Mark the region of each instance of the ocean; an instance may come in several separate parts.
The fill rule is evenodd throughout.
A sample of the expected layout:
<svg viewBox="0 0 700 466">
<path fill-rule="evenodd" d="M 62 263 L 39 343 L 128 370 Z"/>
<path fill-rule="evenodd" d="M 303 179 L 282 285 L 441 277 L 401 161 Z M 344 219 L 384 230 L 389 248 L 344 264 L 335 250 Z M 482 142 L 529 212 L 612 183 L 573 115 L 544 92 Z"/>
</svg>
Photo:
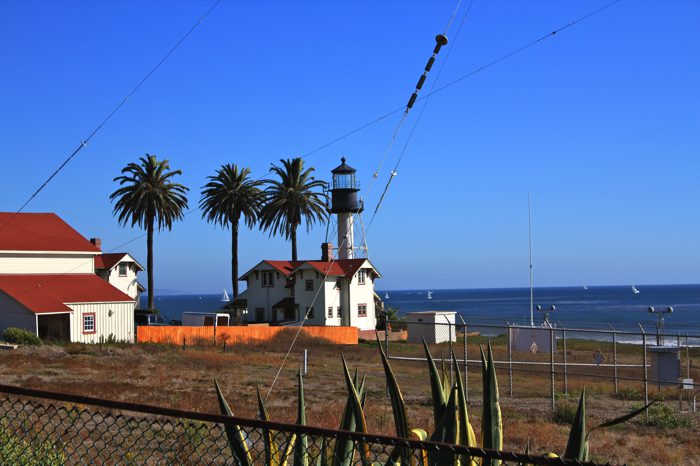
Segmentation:
<svg viewBox="0 0 700 466">
<path fill-rule="evenodd" d="M 617 330 L 638 331 L 641 323 L 648 332 L 655 332 L 656 316 L 647 312 L 648 306 L 654 306 L 656 310 L 664 310 L 669 306 L 673 307 L 673 313 L 664 315 L 666 333 L 700 335 L 700 285 L 639 285 L 637 294 L 633 293 L 631 286 L 589 286 L 587 290 L 582 287 L 539 287 L 534 289 L 534 304 L 544 307 L 555 306 L 556 310 L 550 313 L 550 322 L 569 328 L 609 329 L 611 325 Z M 432 290 L 432 299 L 428 299 L 428 290 L 376 290 L 380 296 L 390 295 L 385 301 L 385 306 L 397 308 L 400 316 L 412 311 L 439 310 L 450 310 L 458 312 L 469 324 L 529 324 L 530 295 L 528 288 L 495 288 L 491 289 L 442 289 Z M 221 308 L 220 294 L 203 294 L 199 295 L 165 295 L 156 298 L 156 306 L 167 318 L 180 320 L 184 311 L 207 312 Z M 544 316 L 542 311 L 534 310 L 534 323 L 541 323 Z M 142 301 L 147 299 L 144 293 Z"/>
</svg>

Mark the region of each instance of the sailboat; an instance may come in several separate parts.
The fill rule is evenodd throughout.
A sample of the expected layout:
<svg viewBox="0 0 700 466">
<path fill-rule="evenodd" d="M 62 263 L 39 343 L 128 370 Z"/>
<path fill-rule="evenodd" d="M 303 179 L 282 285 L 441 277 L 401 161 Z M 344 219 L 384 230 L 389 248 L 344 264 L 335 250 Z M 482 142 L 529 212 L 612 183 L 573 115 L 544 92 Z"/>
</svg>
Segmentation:
<svg viewBox="0 0 700 466">
<path fill-rule="evenodd" d="M 588 286 L 584 285 L 583 288 L 584 290 L 588 290 Z"/>
<path fill-rule="evenodd" d="M 638 294 L 640 293 L 638 289 L 633 285 L 632 286 L 632 290 L 633 294 Z"/>
<path fill-rule="evenodd" d="M 385 294 L 385 299 L 389 299 L 389 295 L 387 291 Z"/>
<path fill-rule="evenodd" d="M 229 296 L 226 290 L 224 288 L 220 301 L 225 302 L 229 302 L 230 300 Z"/>
<path fill-rule="evenodd" d="M 432 299 L 432 291 L 427 291 L 427 299 Z"/>
</svg>

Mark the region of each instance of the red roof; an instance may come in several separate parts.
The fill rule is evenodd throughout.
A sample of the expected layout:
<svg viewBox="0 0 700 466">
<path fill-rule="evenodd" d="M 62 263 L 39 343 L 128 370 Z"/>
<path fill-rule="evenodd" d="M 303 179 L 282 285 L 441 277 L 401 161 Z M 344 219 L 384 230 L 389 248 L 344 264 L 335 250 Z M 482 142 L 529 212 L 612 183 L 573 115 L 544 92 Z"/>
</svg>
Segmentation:
<svg viewBox="0 0 700 466">
<path fill-rule="evenodd" d="M 99 248 L 86 239 L 54 213 L 20 213 L 0 212 L 0 250 L 25 251 L 63 251 L 100 252 Z"/>
<path fill-rule="evenodd" d="M 286 276 L 290 275 L 292 271 L 302 265 L 306 261 L 282 261 L 264 260 L 264 262 L 271 266 Z"/>
<path fill-rule="evenodd" d="M 64 304 L 69 303 L 122 302 L 133 302 L 133 299 L 96 275 L 90 274 L 64 274 L 60 275 L 0 275 L 0 290 L 8 295 L 34 313 L 71 312 L 70 308 Z"/>
<path fill-rule="evenodd" d="M 120 262 L 122 262 L 122 260 L 128 253 L 106 253 L 99 255 L 95 256 L 94 261 L 95 269 L 111 269 L 115 266 Z M 133 261 L 139 269 L 144 270 L 137 262 Z M 128 260 L 128 262 L 132 262 L 132 260 Z"/>
<path fill-rule="evenodd" d="M 305 261 L 305 263 L 309 265 L 324 275 L 333 276 L 339 276 L 352 277 L 366 261 L 366 259 L 339 259 L 332 262 L 326 261 Z"/>
</svg>

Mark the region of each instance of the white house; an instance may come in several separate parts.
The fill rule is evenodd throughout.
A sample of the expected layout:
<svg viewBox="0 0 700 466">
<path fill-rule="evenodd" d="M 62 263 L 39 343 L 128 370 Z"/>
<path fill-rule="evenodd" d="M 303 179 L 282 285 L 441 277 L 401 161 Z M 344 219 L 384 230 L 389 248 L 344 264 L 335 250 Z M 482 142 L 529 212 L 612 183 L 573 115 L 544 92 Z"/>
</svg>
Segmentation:
<svg viewBox="0 0 700 466">
<path fill-rule="evenodd" d="M 361 258 L 332 260 L 332 245 L 324 242 L 322 260 L 282 261 L 264 260 L 238 278 L 248 284 L 245 294 L 249 322 L 266 322 L 275 323 L 300 321 L 306 316 L 307 324 L 313 325 L 344 326 L 353 326 L 365 330 L 374 329 L 376 325 L 376 303 L 379 299 L 374 290 L 374 280 L 382 277 L 368 259 Z"/>
<path fill-rule="evenodd" d="M 134 341 L 134 317 L 135 299 L 96 275 L 96 258 L 102 255 L 98 241 L 92 242 L 87 240 L 54 213 L 0 213 L 0 334 L 8 327 L 18 327 L 28 329 L 43 339 L 53 338 L 78 342 L 95 342 L 112 337 L 121 341 Z"/>
<path fill-rule="evenodd" d="M 139 295 L 145 290 L 137 280 L 137 273 L 145 270 L 129 253 L 105 253 L 95 256 L 95 273 L 121 291 L 128 295 L 138 303 Z M 101 243 L 99 240 L 91 239 L 91 242 L 99 247 Z"/>
</svg>

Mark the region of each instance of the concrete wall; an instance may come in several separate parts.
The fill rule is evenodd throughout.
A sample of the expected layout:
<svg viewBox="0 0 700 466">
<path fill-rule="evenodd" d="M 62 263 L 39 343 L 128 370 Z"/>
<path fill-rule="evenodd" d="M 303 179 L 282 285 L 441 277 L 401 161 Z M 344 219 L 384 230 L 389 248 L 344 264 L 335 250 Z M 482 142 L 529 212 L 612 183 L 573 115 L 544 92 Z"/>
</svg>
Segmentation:
<svg viewBox="0 0 700 466">
<path fill-rule="evenodd" d="M 36 318 L 35 314 L 28 310 L 4 292 L 0 291 L 0 336 L 7 327 L 14 327 L 23 328 L 37 334 L 36 322 Z"/>
<path fill-rule="evenodd" d="M 58 254 L 46 253 L 0 252 L 0 273 L 5 274 L 62 274 L 66 273 L 77 274 L 89 274 L 94 273 L 94 254 L 84 253 L 62 253 Z"/>
<path fill-rule="evenodd" d="M 85 343 L 100 343 L 100 336 L 106 341 L 111 334 L 119 341 L 134 342 L 134 314 L 135 302 L 129 302 L 119 303 L 115 302 L 107 303 L 89 303 L 67 304 L 72 310 L 70 322 L 71 334 L 71 341 Z M 83 333 L 83 316 L 88 313 L 95 313 L 95 333 Z"/>
</svg>

